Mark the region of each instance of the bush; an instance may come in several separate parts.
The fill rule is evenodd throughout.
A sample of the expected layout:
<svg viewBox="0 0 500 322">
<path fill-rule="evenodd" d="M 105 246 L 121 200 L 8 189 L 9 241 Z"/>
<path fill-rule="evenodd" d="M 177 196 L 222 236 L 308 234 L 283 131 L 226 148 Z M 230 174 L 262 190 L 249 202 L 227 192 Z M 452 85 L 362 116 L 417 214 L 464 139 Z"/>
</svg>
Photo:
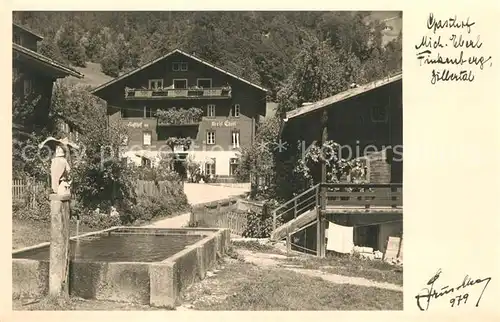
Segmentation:
<svg viewBox="0 0 500 322">
<path fill-rule="evenodd" d="M 12 210 L 13 218 L 24 220 L 31 220 L 45 222 L 50 222 L 51 218 L 50 211 L 49 190 L 47 189 L 38 192 L 33 196 L 31 193 L 26 194 L 23 199 L 19 200 L 13 200 L 12 206 Z M 34 204 L 31 204 L 31 200 L 34 197 Z"/>
<path fill-rule="evenodd" d="M 182 185 L 165 185 L 161 192 L 161 194 L 152 196 L 144 195 L 140 195 L 136 197 L 136 203 L 130 207 L 130 210 L 123 214 L 122 219 L 123 223 L 136 223 L 147 222 L 158 217 L 166 217 L 177 214 L 188 209 L 189 206 L 187 198 L 182 188 Z"/>
<path fill-rule="evenodd" d="M 256 238 L 269 238 L 273 230 L 273 217 L 271 211 L 270 202 L 266 202 L 263 207 L 261 213 L 253 211 L 249 211 L 249 214 L 247 216 L 247 226 L 243 234 L 243 237 Z M 283 222 L 278 218 L 276 222 L 276 227 L 280 226 Z"/>
<path fill-rule="evenodd" d="M 99 230 L 122 225 L 121 218 L 116 216 L 110 216 L 109 212 L 97 214 L 95 211 L 87 211 L 80 215 L 80 222 L 81 224 L 93 229 Z"/>
</svg>

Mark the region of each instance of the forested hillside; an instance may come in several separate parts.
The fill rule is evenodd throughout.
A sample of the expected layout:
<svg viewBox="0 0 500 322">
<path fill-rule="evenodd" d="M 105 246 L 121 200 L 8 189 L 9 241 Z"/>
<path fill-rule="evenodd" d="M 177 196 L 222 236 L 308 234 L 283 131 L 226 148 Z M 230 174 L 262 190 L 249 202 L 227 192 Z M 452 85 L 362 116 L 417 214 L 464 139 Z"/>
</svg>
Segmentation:
<svg viewBox="0 0 500 322">
<path fill-rule="evenodd" d="M 381 16 L 366 12 L 258 12 L 14 12 L 14 21 L 20 23 L 44 36 L 40 51 L 46 55 L 74 66 L 83 67 L 89 62 L 100 63 L 103 73 L 113 77 L 177 48 L 196 55 L 237 75 L 267 87 L 272 91 L 271 99 L 286 98 L 296 104 L 309 100 L 319 99 L 345 89 L 352 82 L 362 83 L 384 76 L 401 69 L 401 31 L 394 30 L 375 18 Z M 383 32 L 393 33 L 392 42 L 383 41 Z M 387 18 L 391 15 L 400 20 L 400 12 L 391 12 Z"/>
</svg>

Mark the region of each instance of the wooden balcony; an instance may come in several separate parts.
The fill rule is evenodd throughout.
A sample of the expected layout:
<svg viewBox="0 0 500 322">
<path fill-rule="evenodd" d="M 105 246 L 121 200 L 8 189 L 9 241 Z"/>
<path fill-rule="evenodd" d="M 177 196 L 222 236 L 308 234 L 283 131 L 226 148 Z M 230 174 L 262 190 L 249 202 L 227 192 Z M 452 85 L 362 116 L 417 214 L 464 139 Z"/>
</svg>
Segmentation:
<svg viewBox="0 0 500 322">
<path fill-rule="evenodd" d="M 375 213 L 379 212 L 388 213 L 401 213 L 403 208 L 402 197 L 402 184 L 321 184 L 320 187 L 325 194 L 326 212 L 347 213 L 351 213 L 355 212 L 364 213 Z"/>
<path fill-rule="evenodd" d="M 200 122 L 202 121 L 201 118 L 199 119 L 193 119 L 187 120 L 180 122 L 171 122 L 159 120 L 158 119 L 157 126 L 162 127 L 184 127 L 199 126 Z"/>
<path fill-rule="evenodd" d="M 177 89 L 168 88 L 158 89 L 145 89 L 125 88 L 125 100 L 164 100 L 187 99 L 231 99 L 231 87 L 221 87 L 213 88 L 207 88 L 203 89 L 199 88 Z"/>
</svg>

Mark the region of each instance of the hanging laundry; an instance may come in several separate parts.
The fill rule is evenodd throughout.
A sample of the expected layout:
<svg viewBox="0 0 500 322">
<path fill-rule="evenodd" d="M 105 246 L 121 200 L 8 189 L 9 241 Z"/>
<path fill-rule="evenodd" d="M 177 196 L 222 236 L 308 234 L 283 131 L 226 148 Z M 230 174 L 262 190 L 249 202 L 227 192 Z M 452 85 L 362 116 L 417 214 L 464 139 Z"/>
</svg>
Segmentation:
<svg viewBox="0 0 500 322">
<path fill-rule="evenodd" d="M 331 250 L 340 253 L 351 253 L 354 247 L 353 236 L 353 227 L 342 226 L 329 222 L 327 236 L 328 236 L 327 245 L 327 250 Z"/>
</svg>

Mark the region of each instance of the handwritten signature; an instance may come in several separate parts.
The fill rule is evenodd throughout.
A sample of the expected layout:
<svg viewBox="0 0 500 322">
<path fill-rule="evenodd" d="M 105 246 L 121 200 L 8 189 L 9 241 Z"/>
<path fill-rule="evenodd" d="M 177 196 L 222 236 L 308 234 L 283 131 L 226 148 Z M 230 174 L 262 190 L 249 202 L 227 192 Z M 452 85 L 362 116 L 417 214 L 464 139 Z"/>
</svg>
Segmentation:
<svg viewBox="0 0 500 322">
<path fill-rule="evenodd" d="M 469 297 L 469 295 L 465 290 L 466 288 L 483 284 L 483 288 L 475 306 L 478 307 L 484 292 L 492 278 L 490 277 L 473 279 L 468 275 L 465 276 L 461 284 L 455 287 L 445 286 L 440 288 L 434 285 L 439 278 L 442 272 L 440 268 L 435 275 L 427 282 L 427 287 L 422 289 L 415 297 L 417 302 L 417 305 L 421 311 L 427 311 L 432 299 L 438 299 L 451 294 L 450 303 L 452 308 L 461 304 L 466 304 Z M 456 292 L 463 291 L 460 295 L 456 296 Z"/>
</svg>

